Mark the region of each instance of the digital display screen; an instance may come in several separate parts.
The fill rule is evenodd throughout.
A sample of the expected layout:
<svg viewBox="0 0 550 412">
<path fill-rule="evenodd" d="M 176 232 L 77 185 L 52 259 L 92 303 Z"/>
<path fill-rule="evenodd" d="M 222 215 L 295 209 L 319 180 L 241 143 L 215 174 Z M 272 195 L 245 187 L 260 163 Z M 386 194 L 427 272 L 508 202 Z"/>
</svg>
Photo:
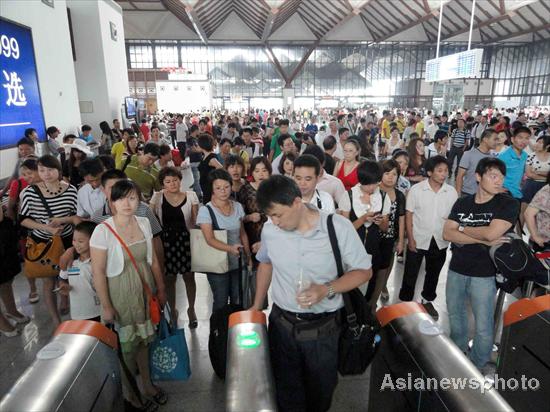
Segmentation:
<svg viewBox="0 0 550 412">
<path fill-rule="evenodd" d="M 126 116 L 128 119 L 137 117 L 136 116 L 136 110 L 135 99 L 131 97 L 127 97 L 125 98 Z"/>
<path fill-rule="evenodd" d="M 461 78 L 467 78 L 480 77 L 481 66 L 483 54 L 483 49 L 474 49 L 466 51 L 426 61 L 425 82 L 440 81 Z"/>
<path fill-rule="evenodd" d="M 30 128 L 35 128 L 39 137 L 39 141 L 46 141 L 45 124 L 41 101 L 31 29 L 0 17 L 0 149 L 14 147 L 19 139 L 23 138 L 25 129 Z"/>
</svg>

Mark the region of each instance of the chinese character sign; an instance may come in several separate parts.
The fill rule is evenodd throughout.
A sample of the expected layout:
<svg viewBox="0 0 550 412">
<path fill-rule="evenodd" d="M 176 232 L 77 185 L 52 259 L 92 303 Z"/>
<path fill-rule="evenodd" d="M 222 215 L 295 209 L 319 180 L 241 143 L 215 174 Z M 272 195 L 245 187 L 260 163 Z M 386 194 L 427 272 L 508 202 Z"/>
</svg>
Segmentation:
<svg viewBox="0 0 550 412">
<path fill-rule="evenodd" d="M 0 149 L 16 146 L 18 140 L 23 137 L 26 128 L 36 128 L 40 141 L 45 141 L 45 125 L 41 102 L 31 29 L 0 18 Z"/>
</svg>

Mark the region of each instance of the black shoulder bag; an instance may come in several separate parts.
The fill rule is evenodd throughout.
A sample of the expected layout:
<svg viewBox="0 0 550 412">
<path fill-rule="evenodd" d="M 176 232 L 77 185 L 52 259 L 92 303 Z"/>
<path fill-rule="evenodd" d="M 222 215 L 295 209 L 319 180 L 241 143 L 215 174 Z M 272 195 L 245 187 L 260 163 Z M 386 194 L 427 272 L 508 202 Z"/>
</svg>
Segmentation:
<svg viewBox="0 0 550 412">
<path fill-rule="evenodd" d="M 368 366 L 372 361 L 378 349 L 379 343 L 379 339 L 377 339 L 377 333 L 380 328 L 378 321 L 374 317 L 364 296 L 358 288 L 357 288 L 342 294 L 345 306 L 342 310 L 342 315 L 343 325 L 339 342 L 338 365 L 338 370 L 341 375 L 352 375 L 363 374 Z M 329 215 L 327 219 L 327 224 L 330 241 L 335 259 L 339 277 L 343 276 L 344 272 L 340 251 L 333 223 L 333 215 Z"/>
</svg>

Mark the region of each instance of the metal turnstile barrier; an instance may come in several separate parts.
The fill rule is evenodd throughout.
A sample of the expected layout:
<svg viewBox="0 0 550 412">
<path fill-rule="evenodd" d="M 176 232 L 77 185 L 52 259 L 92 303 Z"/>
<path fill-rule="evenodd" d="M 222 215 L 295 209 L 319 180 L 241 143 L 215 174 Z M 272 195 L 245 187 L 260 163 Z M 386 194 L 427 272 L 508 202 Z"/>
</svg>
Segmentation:
<svg viewBox="0 0 550 412">
<path fill-rule="evenodd" d="M 497 371 L 497 379 L 508 383 L 510 379 L 527 382 L 527 391 L 522 388 L 506 390 L 501 394 L 510 405 L 519 411 L 546 412 L 550 409 L 550 295 L 544 295 L 533 299 L 525 298 L 512 303 L 504 314 L 503 329 Z"/>
<path fill-rule="evenodd" d="M 412 302 L 405 302 L 379 309 L 377 315 L 382 327 L 380 333 L 382 340 L 380 347 L 371 367 L 369 402 L 369 411 L 377 411 L 382 408 L 388 411 L 435 411 L 470 412 L 480 411 L 503 412 L 513 412 L 512 408 L 490 384 L 455 344 L 444 334 L 442 329 L 426 312 L 420 304 Z"/>
<path fill-rule="evenodd" d="M 226 411 L 231 412 L 268 412 L 277 410 L 276 403 L 274 383 L 272 375 L 265 313 L 257 311 L 240 311 L 232 314 L 229 318 L 226 383 Z"/>
<path fill-rule="evenodd" d="M 52 340 L 37 353 L 35 361 L 26 370 L 0 402 L 0 412 L 41 412 L 58 411 L 75 412 L 94 411 L 101 412 L 124 410 L 119 363 L 117 353 L 117 338 L 115 334 L 99 322 L 70 320 L 62 323 L 57 329 Z"/>
</svg>

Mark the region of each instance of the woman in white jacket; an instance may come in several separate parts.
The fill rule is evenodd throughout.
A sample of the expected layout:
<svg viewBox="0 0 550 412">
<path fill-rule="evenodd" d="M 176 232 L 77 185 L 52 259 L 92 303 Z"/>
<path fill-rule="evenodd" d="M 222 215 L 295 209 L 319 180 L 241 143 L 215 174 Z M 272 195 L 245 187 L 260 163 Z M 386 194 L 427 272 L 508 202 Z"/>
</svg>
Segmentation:
<svg viewBox="0 0 550 412">
<path fill-rule="evenodd" d="M 190 228 L 195 226 L 199 203 L 196 193 L 192 191 L 181 191 L 182 174 L 176 167 L 164 167 L 159 173 L 159 182 L 163 190 L 154 194 L 150 202 L 150 207 L 158 218 L 163 228 L 162 237 L 165 254 L 166 282 L 166 288 L 168 301 L 171 307 L 175 309 L 176 293 L 175 286 L 178 274 L 182 274 L 185 283 L 189 307 L 187 311 L 189 319 L 189 328 L 196 328 L 198 324 L 194 307 L 196 294 L 196 286 L 194 276 L 191 270 Z"/>
<path fill-rule="evenodd" d="M 150 224 L 147 218 L 134 216 L 140 201 L 140 192 L 136 184 L 128 180 L 120 180 L 112 187 L 110 199 L 114 214 L 96 227 L 90 239 L 90 250 L 94 285 L 102 307 L 102 321 L 106 324 L 114 324 L 118 331 L 123 358 L 132 373 L 139 373 L 142 382 L 141 393 L 147 398 L 152 398 L 154 403 L 149 400 L 143 405 L 131 389 L 127 391 L 128 401 L 136 408 L 149 411 L 156 410 L 155 403 L 163 405 L 167 402 L 167 395 L 163 390 L 153 385 L 150 375 L 149 362 L 149 346 L 155 339 L 155 332 L 150 313 L 148 291 L 155 293 L 161 306 L 165 305 L 166 299 L 164 285 L 155 279 L 162 279 L 161 268 L 152 244 L 153 237 Z"/>
</svg>

